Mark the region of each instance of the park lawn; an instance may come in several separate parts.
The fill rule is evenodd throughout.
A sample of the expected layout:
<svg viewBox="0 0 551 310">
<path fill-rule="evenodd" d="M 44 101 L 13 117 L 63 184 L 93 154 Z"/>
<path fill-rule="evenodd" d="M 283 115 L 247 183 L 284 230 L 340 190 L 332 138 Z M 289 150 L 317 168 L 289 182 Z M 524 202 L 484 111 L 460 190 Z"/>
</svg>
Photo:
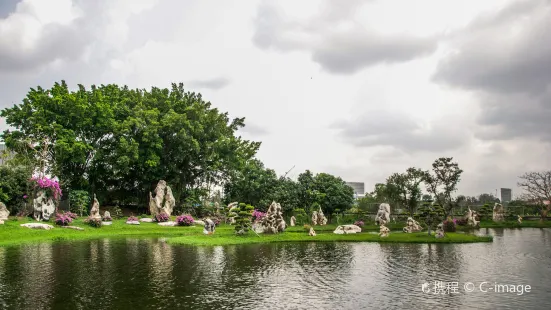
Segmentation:
<svg viewBox="0 0 551 310">
<path fill-rule="evenodd" d="M 218 227 L 214 235 L 204 235 L 200 226 L 178 227 L 166 227 L 160 226 L 155 223 L 142 223 L 138 225 L 125 225 L 125 219 L 114 220 L 112 225 L 99 228 L 90 227 L 80 219 L 73 221 L 72 226 L 82 227 L 85 231 L 80 231 L 56 227 L 51 230 L 43 230 L 20 227 L 20 224 L 33 222 L 29 220 L 19 220 L 13 218 L 0 225 L 0 246 L 10 246 L 31 243 L 70 241 L 106 238 L 143 237 L 160 237 L 169 238 L 167 242 L 174 244 L 203 245 L 228 245 L 258 243 L 287 242 L 386 242 L 409 243 L 453 243 L 492 242 L 492 236 L 479 236 L 462 233 L 449 233 L 445 238 L 437 239 L 433 236 L 428 236 L 426 232 L 410 234 L 398 232 L 392 233 L 386 238 L 381 238 L 375 233 L 366 231 L 358 234 L 340 235 L 331 233 L 337 225 L 315 226 L 314 228 L 318 235 L 314 237 L 309 236 L 307 232 L 302 226 L 290 227 L 283 233 L 275 235 L 258 235 L 251 231 L 248 236 L 236 236 L 234 232 L 234 226 L 224 224 Z"/>
</svg>

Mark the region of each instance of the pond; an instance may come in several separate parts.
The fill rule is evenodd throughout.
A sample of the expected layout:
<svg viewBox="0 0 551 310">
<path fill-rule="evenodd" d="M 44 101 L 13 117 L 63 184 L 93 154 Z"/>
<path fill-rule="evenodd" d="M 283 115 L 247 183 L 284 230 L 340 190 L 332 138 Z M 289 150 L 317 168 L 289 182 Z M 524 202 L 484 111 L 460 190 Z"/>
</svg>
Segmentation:
<svg viewBox="0 0 551 310">
<path fill-rule="evenodd" d="M 551 229 L 481 229 L 482 233 L 495 235 L 493 243 L 457 244 L 306 243 L 208 247 L 171 246 L 158 239 L 107 239 L 67 243 L 42 244 L 0 248 L 0 309 L 303 309 L 394 309 L 398 308 L 427 309 L 548 309 L 551 293 Z M 491 291 L 496 288 L 504 290 L 504 285 L 514 285 L 517 292 L 522 284 L 525 293 Z M 435 281 L 441 281 L 447 289 L 435 295 Z M 464 292 L 466 282 L 474 283 L 466 288 L 474 292 Z M 425 294 L 422 289 L 422 283 L 429 283 Z"/>
</svg>

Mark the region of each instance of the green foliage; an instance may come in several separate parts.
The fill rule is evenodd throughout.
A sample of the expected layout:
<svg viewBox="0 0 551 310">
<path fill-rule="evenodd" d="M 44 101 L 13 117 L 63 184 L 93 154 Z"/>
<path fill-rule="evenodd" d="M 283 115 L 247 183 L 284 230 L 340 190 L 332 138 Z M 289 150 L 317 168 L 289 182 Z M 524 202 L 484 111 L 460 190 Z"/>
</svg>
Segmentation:
<svg viewBox="0 0 551 310">
<path fill-rule="evenodd" d="M 88 217 L 85 221 L 85 223 L 92 227 L 99 228 L 102 226 L 102 220 L 99 218 Z"/>
<path fill-rule="evenodd" d="M 71 212 L 79 214 L 80 216 L 87 215 L 88 213 L 88 206 L 90 205 L 91 201 L 90 197 L 87 191 L 81 190 L 72 190 L 69 192 L 70 210 Z"/>
<path fill-rule="evenodd" d="M 354 202 L 354 193 L 353 188 L 349 186 L 339 177 L 324 173 L 320 173 L 315 176 L 313 185 L 316 192 L 321 194 L 316 197 L 317 201 L 325 214 L 332 214 L 337 209 L 345 211 L 351 208 Z"/>
<path fill-rule="evenodd" d="M 427 225 L 428 229 L 428 233 L 430 234 L 431 228 L 435 228 L 437 224 L 441 222 L 445 217 L 445 212 L 443 208 L 437 203 L 432 204 L 428 202 L 423 202 L 419 209 L 418 208 L 416 216 L 421 220 Z"/>
<path fill-rule="evenodd" d="M 493 207 L 489 204 L 487 203 L 483 205 L 478 212 L 477 212 L 480 217 L 480 220 L 487 220 L 492 218 L 493 212 Z"/>
<path fill-rule="evenodd" d="M 456 190 L 463 170 L 461 170 L 456 162 L 452 162 L 453 158 L 451 157 L 443 157 L 436 160 L 432 165 L 432 172 L 426 170 L 423 174 L 423 179 L 427 190 L 435 199 L 437 203 L 443 207 L 445 214 L 450 214 L 454 206 L 452 195 Z"/>
<path fill-rule="evenodd" d="M 123 218 L 123 213 L 120 207 L 118 206 L 114 206 L 110 212 L 113 219 L 119 219 Z"/>
<path fill-rule="evenodd" d="M 14 150 L 25 145 L 25 150 L 16 155 L 20 160 L 36 158 L 46 149 L 47 173 L 57 176 L 62 182 L 62 188 L 78 188 L 95 192 L 101 199 L 127 204 L 147 205 L 148 193 L 159 179 L 164 179 L 172 188 L 178 202 L 187 200 L 194 190 L 208 184 L 216 185 L 228 180 L 229 176 L 257 153 L 260 143 L 244 140 L 234 134 L 244 126 L 244 118 L 229 119 L 228 113 L 223 113 L 204 100 L 200 94 L 185 92 L 182 84 L 173 84 L 170 89 L 152 88 L 148 90 L 109 85 L 93 86 L 88 89 L 81 85 L 74 91 L 70 91 L 68 85 L 63 81 L 48 89 L 38 87 L 29 91 L 23 103 L 2 110 L 1 115 L 14 130 L 5 130 L 2 136 L 8 148 Z M 28 141 L 41 141 L 33 144 L 29 145 Z"/>
<path fill-rule="evenodd" d="M 233 212 L 232 216 L 235 220 L 235 233 L 239 235 L 243 235 L 247 234 L 252 227 L 251 225 L 252 221 L 252 214 L 255 208 L 252 206 L 244 203 L 240 203 L 237 209 Z"/>
<path fill-rule="evenodd" d="M 28 181 L 31 175 L 31 171 L 25 167 L 19 166 L 0 166 L 0 201 L 4 202 L 12 214 L 15 214 L 29 199 L 24 198 L 25 195 L 31 196 L 31 190 L 29 181 Z"/>
<path fill-rule="evenodd" d="M 298 208 L 293 210 L 293 214 L 295 217 L 297 226 L 298 225 L 302 225 L 308 223 L 308 217 L 304 209 L 300 208 Z"/>
<path fill-rule="evenodd" d="M 413 215 L 421 198 L 421 192 L 420 185 L 424 177 L 424 172 L 419 169 L 411 167 L 404 173 L 395 173 L 388 178 L 384 188 L 385 194 L 391 202 L 396 202 L 399 206 L 407 209 L 410 215 Z"/>
</svg>

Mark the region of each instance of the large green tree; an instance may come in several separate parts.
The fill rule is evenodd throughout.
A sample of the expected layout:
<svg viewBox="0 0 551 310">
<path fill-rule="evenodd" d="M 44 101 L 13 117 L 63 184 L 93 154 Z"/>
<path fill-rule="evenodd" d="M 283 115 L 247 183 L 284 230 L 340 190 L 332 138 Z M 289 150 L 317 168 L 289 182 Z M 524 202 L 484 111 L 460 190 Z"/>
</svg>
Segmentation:
<svg viewBox="0 0 551 310">
<path fill-rule="evenodd" d="M 421 192 L 420 185 L 423 181 L 424 173 L 421 169 L 411 167 L 404 173 L 395 173 L 388 178 L 385 189 L 387 193 L 386 195 L 392 198 L 398 205 L 407 209 L 410 215 L 413 215 L 421 198 Z"/>
<path fill-rule="evenodd" d="M 432 171 L 425 171 L 423 175 L 423 180 L 427 190 L 435 199 L 438 204 L 443 207 L 446 216 L 451 214 L 452 210 L 455 205 L 452 195 L 457 189 L 457 185 L 460 181 L 460 177 L 463 171 L 459 167 L 458 163 L 454 162 L 452 157 L 443 157 L 436 160 L 432 165 Z"/>
<path fill-rule="evenodd" d="M 86 189 L 105 199 L 145 205 L 149 194 L 159 179 L 165 179 L 173 189 L 176 199 L 180 202 L 210 184 L 222 184 L 228 181 L 231 173 L 253 157 L 261 143 L 244 140 L 234 134 L 244 125 L 244 118 L 229 119 L 228 114 L 220 112 L 198 94 L 184 91 L 183 84 L 173 84 L 169 90 L 154 87 L 150 90 L 136 89 L 114 85 L 93 86 L 88 89 L 81 85 L 72 92 L 64 81 L 48 89 L 41 88 L 31 89 L 22 103 L 3 110 L 1 114 L 15 131 L 4 131 L 3 137 L 8 147 L 14 149 L 24 141 L 44 141 L 30 147 L 37 155 L 46 150 L 47 172 L 58 177 L 64 188 Z"/>
</svg>

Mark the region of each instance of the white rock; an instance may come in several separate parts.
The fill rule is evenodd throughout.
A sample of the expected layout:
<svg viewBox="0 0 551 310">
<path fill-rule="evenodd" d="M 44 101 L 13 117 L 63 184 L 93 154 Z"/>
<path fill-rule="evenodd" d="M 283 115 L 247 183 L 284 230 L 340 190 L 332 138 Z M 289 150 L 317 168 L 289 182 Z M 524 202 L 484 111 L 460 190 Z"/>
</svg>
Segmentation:
<svg viewBox="0 0 551 310">
<path fill-rule="evenodd" d="M 326 225 L 327 223 L 327 219 L 324 215 L 320 205 L 318 212 L 317 210 L 312 213 L 312 224 L 315 225 Z"/>
<path fill-rule="evenodd" d="M 4 223 L 4 221 L 2 220 L 0 220 L 0 225 L 3 225 Z"/>
<path fill-rule="evenodd" d="M 443 223 L 441 223 L 437 225 L 437 228 L 435 234 L 435 238 L 442 238 L 446 235 L 445 234 L 443 227 Z"/>
<path fill-rule="evenodd" d="M 49 230 L 55 228 L 51 225 L 42 223 L 27 223 L 23 224 L 20 224 L 21 227 L 25 227 L 33 229 L 40 229 Z"/>
<path fill-rule="evenodd" d="M 141 217 L 140 222 L 152 223 L 153 221 L 153 219 L 151 218 L 142 218 Z"/>
<path fill-rule="evenodd" d="M 106 221 L 108 222 L 102 222 L 102 226 L 107 226 L 112 225 L 112 222 L 110 221 Z"/>
<path fill-rule="evenodd" d="M 175 199 L 172 193 L 171 189 L 164 180 L 160 180 L 157 185 L 155 189 L 155 198 L 150 191 L 150 198 L 149 205 L 151 214 L 154 216 L 162 212 L 170 216 L 172 212 L 175 205 Z"/>
<path fill-rule="evenodd" d="M 173 221 L 170 221 L 166 222 L 162 222 L 158 223 L 158 225 L 163 226 L 177 226 L 177 223 Z"/>
<path fill-rule="evenodd" d="M 47 197 L 45 190 L 41 190 L 36 193 L 36 197 L 33 200 L 33 205 L 34 213 L 33 215 L 35 220 L 39 221 L 43 219 L 47 221 L 55 211 L 55 205 L 52 199 Z"/>
<path fill-rule="evenodd" d="M 493 221 L 496 222 L 503 222 L 505 219 L 505 211 L 503 205 L 499 204 L 500 203 L 495 203 L 493 210 Z"/>
<path fill-rule="evenodd" d="M 361 228 L 359 226 L 355 225 L 340 225 L 335 229 L 333 233 L 336 234 L 352 234 L 359 233 L 361 232 Z"/>
<path fill-rule="evenodd" d="M 316 232 L 315 231 L 312 226 L 309 231 L 309 236 L 316 236 Z"/>
<path fill-rule="evenodd" d="M 205 222 L 200 220 L 194 220 L 194 225 L 199 225 L 204 226 L 205 224 Z"/>
<path fill-rule="evenodd" d="M 110 212 L 109 211 L 105 211 L 104 214 L 103 218 L 111 218 Z"/>
<path fill-rule="evenodd" d="M 408 217 L 406 225 L 408 225 L 402 229 L 406 233 L 418 232 L 422 231 L 422 228 L 420 224 L 411 217 Z"/>
<path fill-rule="evenodd" d="M 205 221 L 203 232 L 203 234 L 210 235 L 210 234 L 214 234 L 215 230 L 215 225 L 214 221 L 213 221 L 209 218 L 208 217 Z"/>
<path fill-rule="evenodd" d="M 295 216 L 292 216 L 290 219 L 290 226 L 293 227 L 296 225 L 296 220 Z"/>
<path fill-rule="evenodd" d="M 100 211 L 99 209 L 100 205 L 98 200 L 97 199 L 95 193 L 94 195 L 93 204 L 90 211 L 90 217 L 94 218 L 101 219 Z"/>
<path fill-rule="evenodd" d="M 75 226 L 59 226 L 62 228 L 77 230 L 81 231 L 85 230 L 83 228 Z"/>
<path fill-rule="evenodd" d="M 126 224 L 133 225 L 140 225 L 140 222 L 138 221 L 127 221 Z"/>
<path fill-rule="evenodd" d="M 380 229 L 379 236 L 382 237 L 388 237 L 390 233 L 390 229 L 385 226 L 386 225 L 380 225 Z"/>
<path fill-rule="evenodd" d="M 385 225 L 389 223 L 390 221 L 390 205 L 387 203 L 384 203 L 380 204 L 379 209 L 375 218 L 375 221 L 377 225 Z"/>
<path fill-rule="evenodd" d="M 7 220 L 10 212 L 9 211 L 3 202 L 0 202 L 0 220 Z"/>
</svg>

